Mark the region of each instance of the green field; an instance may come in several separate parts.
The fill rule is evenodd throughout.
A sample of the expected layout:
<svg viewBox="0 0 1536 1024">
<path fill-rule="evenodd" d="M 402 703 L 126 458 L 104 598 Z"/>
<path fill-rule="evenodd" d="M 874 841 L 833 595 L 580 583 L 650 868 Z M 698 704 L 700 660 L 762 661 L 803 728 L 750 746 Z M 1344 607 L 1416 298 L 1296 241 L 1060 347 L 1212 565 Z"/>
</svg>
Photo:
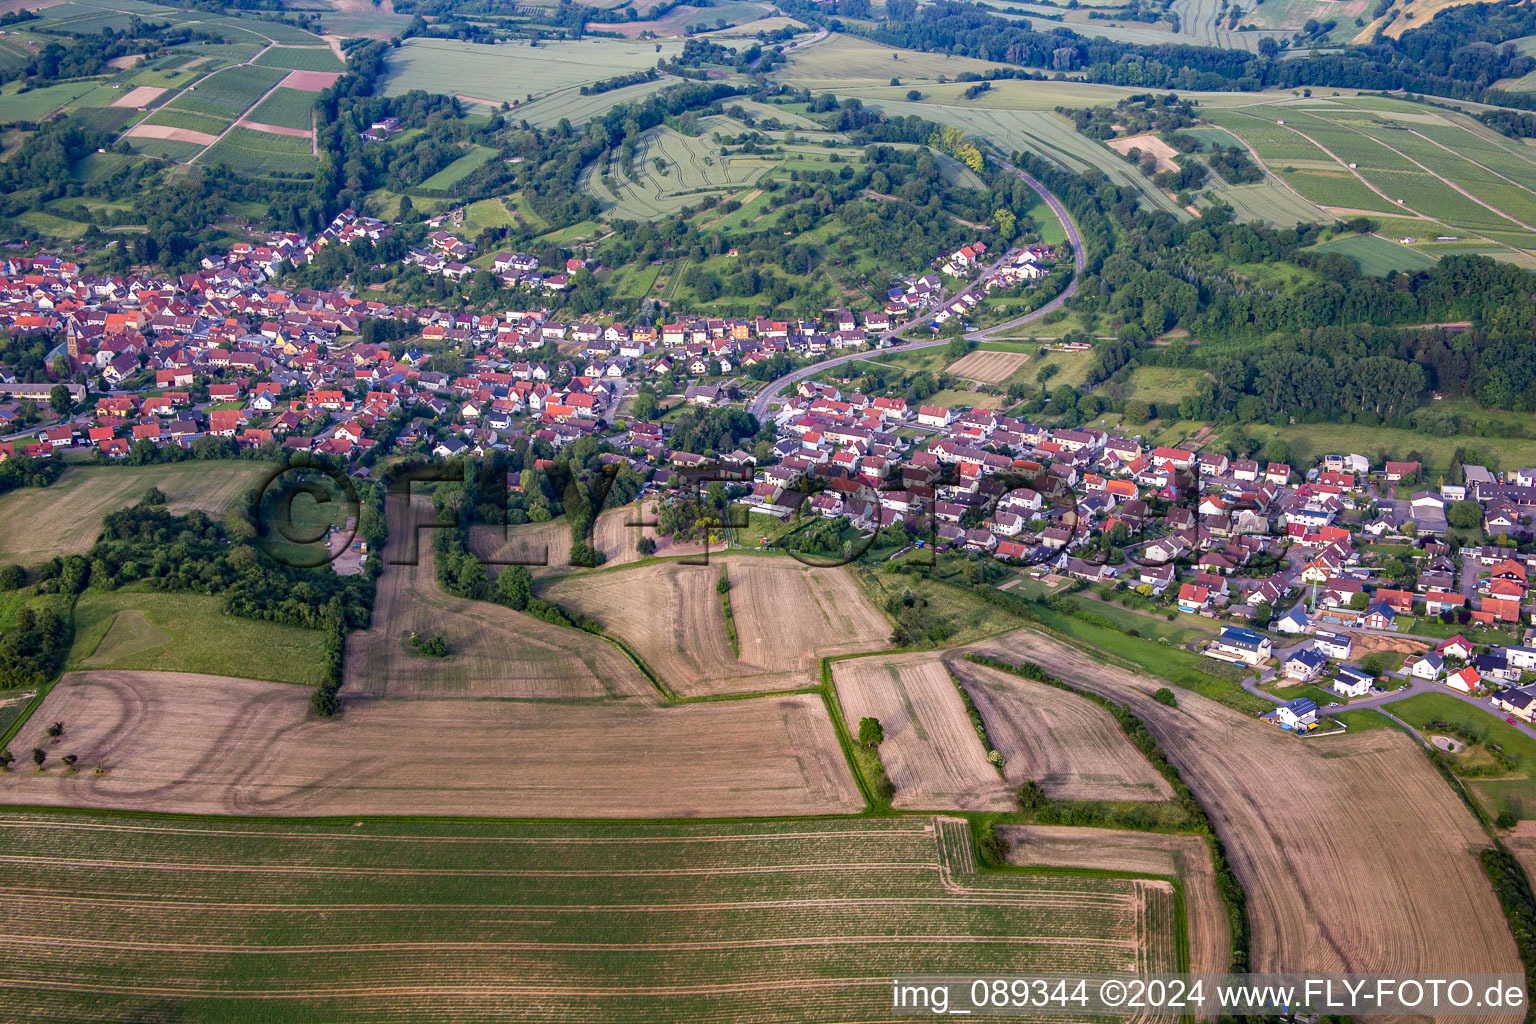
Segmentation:
<svg viewBox="0 0 1536 1024">
<path fill-rule="evenodd" d="M 1536 742 L 1507 723 L 1493 711 L 1471 706 L 1447 694 L 1429 693 L 1394 702 L 1386 708 L 1390 713 L 1424 732 L 1431 721 L 1446 722 L 1456 726 L 1481 743 L 1497 745 L 1517 765 L 1513 773 L 1506 773 L 1494 765 L 1483 769 L 1492 773 L 1490 778 L 1483 778 L 1468 769 L 1487 764 L 1492 758 L 1475 746 L 1462 755 L 1452 755 L 1451 760 L 1466 778 L 1468 787 L 1483 800 L 1491 815 L 1507 809 L 1523 820 L 1536 820 Z"/>
<path fill-rule="evenodd" d="M 231 119 L 240 117 L 287 74 L 284 70 L 252 66 L 236 66 L 215 73 L 201 80 L 171 101 L 170 106 Z"/>
<path fill-rule="evenodd" d="M 1295 424 L 1277 428 L 1267 424 L 1253 423 L 1243 425 L 1250 437 L 1263 441 L 1278 437 L 1290 443 L 1295 451 L 1299 449 L 1297 461 L 1304 462 L 1329 452 L 1352 451 L 1376 453 L 1378 449 L 1384 450 L 1389 458 L 1402 459 L 1410 452 L 1417 451 L 1425 456 L 1426 468 L 1444 472 L 1449 469 L 1457 448 L 1469 446 L 1468 438 L 1461 436 L 1440 437 L 1414 430 L 1367 426 L 1360 424 Z M 1536 440 L 1520 438 L 1476 437 L 1475 444 L 1480 451 L 1498 458 L 1503 466 L 1522 466 L 1536 464 Z"/>
<path fill-rule="evenodd" d="M 775 72 L 775 77 L 812 90 L 838 89 L 842 86 L 886 85 L 892 76 L 900 77 L 905 88 L 944 76 L 952 80 L 963 72 L 982 74 L 1000 65 L 967 57 L 942 55 L 894 48 L 847 34 L 834 34 L 823 41 L 790 51 L 788 62 Z"/>
<path fill-rule="evenodd" d="M 90 590 L 81 596 L 76 607 L 75 634 L 67 665 L 68 669 L 155 670 L 250 678 L 315 686 L 325 681 L 324 632 L 224 615 L 221 597 L 136 590 L 105 592 Z"/>
<path fill-rule="evenodd" d="M 476 145 L 463 155 L 422 182 L 419 187 L 424 190 L 444 190 L 450 188 L 479 168 L 496 155 L 495 151 L 486 147 Z"/>
<path fill-rule="evenodd" d="M 207 133 L 216 136 L 229 127 L 231 120 L 219 118 L 198 112 L 170 107 L 166 107 L 156 111 L 140 123 L 162 125 Z"/>
<path fill-rule="evenodd" d="M 739 190 L 752 185 L 778 162 L 775 158 L 753 155 L 724 155 L 722 148 L 709 137 L 716 132 L 733 135 L 745 130 L 745 126 L 727 117 L 708 117 L 700 120 L 701 135 L 690 137 L 663 126 L 646 131 L 638 140 L 632 165 L 633 177 L 625 175 L 616 149 L 583 170 L 581 187 L 604 203 L 605 214 L 613 219 L 655 221 L 698 202 L 703 195 Z M 606 181 L 611 179 L 617 187 L 610 189 Z"/>
<path fill-rule="evenodd" d="M 0 524 L 27 524 L 24 528 L 0 530 L 0 560 L 32 564 L 57 555 L 85 553 L 99 536 L 106 513 L 138 503 L 151 486 L 157 487 L 168 497 L 170 510 L 179 515 L 196 508 L 219 518 L 271 467 L 259 462 L 230 460 L 215 462 L 188 462 L 138 467 L 120 466 L 72 466 L 53 484 L 45 488 L 19 488 L 0 496 Z"/>
<path fill-rule="evenodd" d="M 1204 371 L 1192 368 L 1176 368 L 1152 366 L 1143 366 L 1135 369 L 1131 374 L 1129 394 L 1131 398 L 1153 403 L 1160 407 L 1170 404 L 1175 404 L 1184 397 L 1195 393 L 1201 379 L 1205 377 Z M 1055 385 L 1055 377 L 1047 385 Z"/>
<path fill-rule="evenodd" d="M 324 71 L 344 71 L 344 65 L 328 47 L 279 47 L 269 49 L 256 59 L 256 63 L 263 66 L 295 70 Z"/>
<path fill-rule="evenodd" d="M 476 1019 L 503 1021 L 663 1021 L 870 1020 L 890 1017 L 890 975 L 900 973 L 1174 970 L 1183 961 L 1183 903 L 1175 884 L 1112 875 L 1038 870 L 976 874 L 967 822 L 952 818 L 696 823 L 520 823 L 422 820 L 244 819 L 113 815 L 67 810 L 0 815 L 12 923 L 3 939 L 10 1015 L 43 1020 L 354 1021 Z"/>
<path fill-rule="evenodd" d="M 187 162 L 204 151 L 205 146 L 197 143 L 149 138 L 132 137 L 125 140 L 135 153 L 180 162 Z"/>
<path fill-rule="evenodd" d="M 1347 210 L 1396 212 L 1401 219 L 1423 218 L 1416 228 L 1404 227 L 1400 233 L 1432 238 L 1439 234 L 1476 235 L 1520 250 L 1536 247 L 1536 151 L 1496 135 L 1464 115 L 1392 99 L 1373 97 L 1343 97 L 1202 111 L 1206 118 L 1240 136 L 1293 188 L 1314 203 Z"/>
<path fill-rule="evenodd" d="M 0 124 L 21 121 L 41 121 L 54 111 L 71 103 L 90 92 L 97 86 L 97 80 L 77 80 L 30 90 L 24 92 L 20 91 L 23 82 L 19 81 L 8 84 L 0 91 Z"/>
<path fill-rule="evenodd" d="M 311 129 L 313 122 L 313 116 L 316 94 L 309 92 L 287 88 L 279 88 L 249 112 L 246 119 L 258 123 L 298 129 Z"/>
<path fill-rule="evenodd" d="M 1391 270 L 1410 271 L 1426 269 L 1435 263 L 1433 258 L 1416 250 L 1377 235 L 1345 235 L 1313 247 L 1314 251 L 1339 253 L 1346 256 L 1365 274 L 1384 277 Z"/>
<path fill-rule="evenodd" d="M 390 53 L 386 95 L 399 95 L 414 89 L 500 103 L 517 102 L 567 90 L 579 96 L 578 87 L 626 73 L 653 67 L 658 60 L 674 56 L 682 49 L 679 41 L 650 42 L 598 39 L 541 43 L 535 47 L 520 43 L 485 45 L 452 40 L 415 38 Z M 612 105 L 612 93 L 588 98 L 603 101 L 603 110 Z"/>
<path fill-rule="evenodd" d="M 211 166 L 224 164 L 235 170 L 249 174 L 268 174 L 276 172 L 292 175 L 312 174 L 318 164 L 309 139 L 261 132 L 237 125 L 223 138 L 204 153 L 198 162 Z"/>
</svg>

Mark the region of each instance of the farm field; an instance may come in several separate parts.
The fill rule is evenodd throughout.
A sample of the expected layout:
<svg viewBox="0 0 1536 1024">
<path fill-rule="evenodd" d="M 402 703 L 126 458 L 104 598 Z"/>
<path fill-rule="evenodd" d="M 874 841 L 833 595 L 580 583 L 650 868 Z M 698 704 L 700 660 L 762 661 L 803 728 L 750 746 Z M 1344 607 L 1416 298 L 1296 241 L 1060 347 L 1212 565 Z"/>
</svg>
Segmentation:
<svg viewBox="0 0 1536 1024">
<path fill-rule="evenodd" d="M 1488 842 L 1475 821 L 1409 737 L 1395 730 L 1378 730 L 1308 742 L 1185 690 L 1177 690 L 1178 708 L 1169 708 L 1151 699 L 1159 679 L 1118 669 L 1039 633 L 1021 631 L 977 646 L 999 658 L 1034 661 L 1061 679 L 1125 702 L 1155 736 L 1209 813 L 1248 896 L 1253 970 L 1336 970 L 1350 972 L 1475 969 L 1515 970 L 1519 960 L 1498 905 L 1474 853 Z"/>
<path fill-rule="evenodd" d="M 1010 377 L 1032 358 L 1026 353 L 994 351 L 978 349 L 969 353 L 947 367 L 947 372 L 957 376 L 990 384 L 1000 383 Z"/>
<path fill-rule="evenodd" d="M 149 137 L 148 128 L 162 126 L 197 133 L 207 137 L 209 144 L 233 122 L 192 111 L 166 107 L 158 110 L 147 117 L 129 134 L 133 137 Z"/>
<path fill-rule="evenodd" d="M 653 67 L 658 59 L 669 59 L 681 51 L 680 41 L 649 42 L 597 39 L 543 42 L 536 48 L 521 44 L 484 45 L 452 40 L 411 38 L 390 55 L 385 95 L 400 95 L 413 89 L 459 96 L 467 99 L 517 103 L 631 72 Z"/>
<path fill-rule="evenodd" d="M 993 742 L 1006 759 L 1006 772 L 1012 789 L 1027 780 L 1035 780 L 1052 799 L 1153 801 L 1171 799 L 1173 794 L 1167 783 L 1124 735 L 1119 726 L 1106 711 L 1078 695 L 958 659 L 951 659 L 948 666 L 973 698 Z"/>
<path fill-rule="evenodd" d="M 853 733 L 865 716 L 879 719 L 885 734 L 877 752 L 896 790 L 894 805 L 901 808 L 1013 811 L 1015 790 L 989 762 L 949 673 L 938 653 L 856 658 L 833 663 L 833 678 L 843 715 Z"/>
<path fill-rule="evenodd" d="M 644 82 L 598 94 L 582 96 L 576 86 L 516 106 L 517 121 L 526 120 L 535 127 L 547 128 L 556 126 L 562 118 L 576 126 L 603 114 L 617 105 L 637 103 L 654 93 L 678 83 L 675 79 L 663 76 L 653 81 Z"/>
<path fill-rule="evenodd" d="M 391 530 L 369 630 L 348 637 L 344 694 L 372 697 L 446 697 L 507 699 L 653 697 L 656 691 L 617 648 L 591 635 L 540 620 L 493 603 L 458 598 L 442 590 L 435 574 L 435 554 L 432 531 L 420 532 L 416 565 L 394 564 L 410 558 L 409 530 L 403 525 L 403 515 L 391 514 Z M 450 652 L 444 659 L 418 655 L 406 643 L 413 630 L 424 636 L 443 635 Z"/>
<path fill-rule="evenodd" d="M 844 87 L 885 86 L 893 75 L 901 78 L 903 91 L 920 83 L 946 76 L 951 79 L 965 71 L 980 74 L 998 68 L 998 64 L 966 57 L 927 53 L 890 47 L 858 37 L 839 33 L 820 42 L 789 51 L 788 61 L 774 72 L 774 78 L 814 91 L 832 90 L 841 93 Z"/>
<path fill-rule="evenodd" d="M 470 548 L 482 557 L 495 560 L 496 564 L 487 567 L 492 572 L 499 571 L 498 564 L 524 564 L 535 577 L 578 572 L 581 568 L 570 564 L 571 528 L 568 520 L 561 518 L 545 523 L 508 526 L 504 533 L 500 527 L 472 527 L 470 533 Z M 644 514 L 637 502 L 610 509 L 599 514 L 589 542 L 605 555 L 604 569 L 642 560 L 636 546 L 643 536 L 657 541 L 657 553 L 662 556 L 704 553 L 703 543 L 676 545 L 669 538 L 657 536 L 654 525 L 655 515 L 654 504 Z"/>
<path fill-rule="evenodd" d="M 315 686 L 324 682 L 324 632 L 226 615 L 222 597 L 138 590 L 107 592 L 89 590 L 80 596 L 75 609 L 75 633 L 67 664 L 72 669 L 149 670 L 216 675 L 240 672 L 270 681 Z"/>
<path fill-rule="evenodd" d="M 1275 226 L 1294 227 L 1298 222 L 1313 223 L 1329 223 L 1334 217 L 1272 175 L 1257 184 L 1231 185 L 1213 173 L 1204 192 L 1232 206 L 1235 219 L 1240 222 L 1263 221 Z"/>
<path fill-rule="evenodd" d="M 863 806 L 823 702 L 816 694 L 659 707 L 646 700 L 579 702 L 454 699 L 371 699 L 344 692 L 345 714 L 325 720 L 311 714 L 308 690 L 288 684 L 180 673 L 94 671 L 66 673 L 17 736 L 12 749 L 45 747 L 59 756 L 73 752 L 89 770 L 69 776 L 55 760 L 51 772 L 17 771 L 0 775 L 0 803 L 191 813 L 294 816 L 341 815 L 449 815 L 525 817 L 558 813 L 575 817 L 707 817 L 852 813 Z M 66 737 L 54 746 L 42 730 L 53 721 L 66 723 Z"/>
<path fill-rule="evenodd" d="M 238 118 L 253 106 L 266 93 L 286 77 L 286 72 L 280 69 L 247 65 L 228 68 L 202 79 L 170 101 L 169 106 L 227 119 Z"/>
<path fill-rule="evenodd" d="M 250 121 L 287 128 L 308 130 L 312 129 L 315 99 L 315 94 L 285 87 L 280 87 L 247 114 L 246 119 Z"/>
<path fill-rule="evenodd" d="M 1313 247 L 1314 251 L 1339 253 L 1350 259 L 1365 275 L 1384 276 L 1392 270 L 1411 271 L 1429 268 L 1435 261 L 1432 257 L 1394 241 L 1375 235 L 1349 235 L 1336 238 Z"/>
<path fill-rule="evenodd" d="M 219 517 L 270 468 L 260 463 L 244 461 L 221 462 L 194 462 L 138 467 L 71 467 L 48 488 L 20 488 L 0 497 L 0 521 L 11 524 L 33 524 L 31 528 L 0 530 L 0 559 L 28 564 L 59 555 L 85 553 L 99 536 L 105 513 L 137 503 L 152 485 L 167 495 L 169 511 L 178 514 L 197 509 Z"/>
<path fill-rule="evenodd" d="M 1208 845 L 1201 836 L 1094 828 L 1031 825 L 1006 827 L 1001 830 L 1011 845 L 1008 862 L 1023 866 L 1080 868 L 1165 875 L 1182 879 L 1189 927 L 1189 969 L 1193 972 L 1225 972 L 1229 965 L 1231 943 L 1226 911 L 1218 893 Z"/>
<path fill-rule="evenodd" d="M 611 23 L 593 23 L 588 25 L 589 29 L 618 33 L 630 39 L 636 39 L 647 32 L 651 37 L 668 38 L 680 38 L 689 33 L 689 27 L 702 24 L 713 26 L 720 23 L 740 23 L 758 19 L 771 10 L 767 5 L 743 0 L 727 0 L 713 6 L 703 7 L 684 4 L 674 8 L 661 18 Z"/>
<path fill-rule="evenodd" d="M 704 566 L 666 562 L 567 576 L 537 590 L 539 595 L 598 621 L 633 648 L 661 680 L 683 695 L 765 692 L 814 687 L 820 657 L 888 648 L 890 624 L 866 599 L 847 569 L 812 568 L 788 557 L 753 555 L 714 556 Z M 731 606 L 740 644 L 740 658 L 733 653 L 726 632 L 721 597 L 714 590 L 722 569 L 729 573 Z"/>
<path fill-rule="evenodd" d="M 344 65 L 327 46 L 307 47 L 287 47 L 277 46 L 266 51 L 257 58 L 255 63 L 262 66 L 292 70 L 311 71 L 344 71 Z"/>
<path fill-rule="evenodd" d="M 1476 235 L 1514 249 L 1536 249 L 1536 190 L 1530 185 L 1536 170 L 1536 152 L 1495 134 L 1464 115 L 1397 100 L 1358 96 L 1335 99 L 1315 99 L 1203 111 L 1203 116 L 1242 137 L 1289 184 L 1309 200 L 1346 215 L 1360 210 L 1425 220 L 1415 237 L 1441 234 Z"/>
<path fill-rule="evenodd" d="M 604 204 L 605 216 L 617 220 L 656 221 L 698 202 L 703 195 L 733 191 L 749 187 L 778 163 L 777 158 L 740 154 L 727 156 L 710 137 L 714 133 L 736 135 L 746 130 L 745 125 L 726 117 L 700 118 L 701 135 L 690 137 L 662 125 L 645 132 L 636 143 L 631 174 L 625 174 L 617 149 L 609 152 L 583 170 L 580 187 Z M 610 190 L 609 179 L 617 186 Z"/>
<path fill-rule="evenodd" d="M 427 1017 L 508 1021 L 712 1021 L 728 1024 L 820 1019 L 888 1019 L 891 975 L 904 972 L 1021 974 L 1040 970 L 1120 972 L 1177 969 L 1177 895 L 1165 880 L 1041 873 L 977 875 L 965 822 L 917 816 L 882 820 L 698 823 L 525 823 L 351 820 L 233 821 L 68 813 L 0 815 L 6 873 L 0 903 L 12 925 L 0 943 L 8 968 L 11 1013 L 53 1020 L 153 1019 L 162 1015 L 254 1021 L 281 1015 L 370 1023 Z M 431 1003 L 401 1003 L 402 991 L 422 993 Z"/>
<path fill-rule="evenodd" d="M 313 155 L 311 139 L 270 133 L 236 125 L 198 159 L 199 163 L 211 166 L 225 164 L 233 169 L 250 174 L 270 174 L 276 172 L 287 174 L 312 174 L 318 165 L 318 159 Z"/>
</svg>

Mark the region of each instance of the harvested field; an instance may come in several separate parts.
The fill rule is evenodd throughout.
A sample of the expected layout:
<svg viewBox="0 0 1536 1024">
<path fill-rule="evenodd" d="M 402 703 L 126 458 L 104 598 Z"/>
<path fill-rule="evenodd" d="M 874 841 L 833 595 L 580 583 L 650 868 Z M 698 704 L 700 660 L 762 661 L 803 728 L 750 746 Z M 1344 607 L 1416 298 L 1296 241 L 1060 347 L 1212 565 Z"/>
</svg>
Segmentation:
<svg viewBox="0 0 1536 1024">
<path fill-rule="evenodd" d="M 409 533 L 399 516 L 391 515 L 390 537 L 370 628 L 348 638 L 344 695 L 379 697 L 453 697 L 501 699 L 655 697 L 654 688 L 616 647 L 590 634 L 546 622 L 490 602 L 465 600 L 444 592 L 437 582 L 431 531 L 420 534 L 417 565 L 395 565 L 391 560 L 408 558 Z M 447 658 L 417 656 L 405 643 L 413 630 L 424 636 L 442 635 L 450 646 Z"/>
<path fill-rule="evenodd" d="M 158 139 L 192 143 L 204 146 L 212 145 L 218 139 L 214 135 L 204 132 L 155 124 L 141 123 L 128 130 L 127 137 Z"/>
<path fill-rule="evenodd" d="M 864 717 L 878 718 L 885 732 L 878 751 L 887 774 L 897 790 L 893 805 L 904 808 L 1005 811 L 1015 809 L 1013 789 L 988 761 L 986 751 L 975 733 L 954 683 L 938 654 L 915 654 L 884 658 L 859 658 L 833 663 L 833 678 L 845 718 L 853 731 Z"/>
<path fill-rule="evenodd" d="M 817 686 L 816 669 L 822 656 L 887 648 L 890 628 L 845 569 L 814 569 L 789 558 L 737 555 L 712 557 L 706 566 L 661 561 L 622 570 L 565 576 L 540 591 L 541 596 L 593 618 L 630 645 L 661 680 L 683 695 L 777 691 Z M 734 656 L 727 638 L 721 599 L 714 589 L 722 568 L 729 571 L 732 607 L 741 649 L 740 659 Z"/>
<path fill-rule="evenodd" d="M 313 71 L 293 71 L 284 78 L 280 84 L 284 87 L 309 92 L 320 92 L 332 85 L 341 74 L 337 72 Z"/>
<path fill-rule="evenodd" d="M 990 384 L 1000 383 L 1011 376 L 1030 359 L 1029 353 L 990 351 L 978 349 L 967 354 L 947 368 L 947 372 L 968 379 Z"/>
<path fill-rule="evenodd" d="M 890 1019 L 890 976 L 906 972 L 1009 975 L 1052 970 L 1115 973 L 1177 969 L 1168 942 L 1175 920 L 1171 886 L 1155 880 L 1021 873 L 976 876 L 965 822 L 927 818 L 788 822 L 568 823 L 409 821 L 200 821 L 65 811 L 0 815 L 4 870 L 0 909 L 8 924 L 0 949 L 7 966 L 7 1016 L 39 1020 L 316 1020 L 375 1023 L 413 1019 L 523 1021 L 709 1021 L 715 1024 Z"/>
<path fill-rule="evenodd" d="M 1517 971 L 1520 961 L 1497 902 L 1475 855 L 1488 842 L 1469 813 L 1409 737 L 1395 730 L 1376 730 L 1306 741 L 1180 688 L 1175 709 L 1151 699 L 1161 679 L 1133 674 L 1036 632 L 1020 631 L 976 647 L 1001 659 L 1031 660 L 1066 681 L 1128 703 L 1162 744 L 1210 815 L 1247 894 L 1252 936 L 1251 969 L 1342 972 Z"/>
<path fill-rule="evenodd" d="M 17 749 L 45 748 L 54 754 L 53 769 L 0 774 L 0 803 L 149 810 L 174 813 L 290 815 L 424 815 L 620 817 L 635 815 L 673 817 L 850 813 L 863 807 L 823 703 L 814 695 L 658 707 L 642 699 L 593 703 L 456 700 L 345 699 L 345 714 L 325 720 L 312 715 L 307 689 L 285 684 L 189 674 L 150 672 L 86 672 L 66 674 L 12 744 Z M 53 721 L 66 722 L 66 737 L 55 745 L 42 732 Z M 84 770 L 69 776 L 55 758 L 76 753 Z"/>
<path fill-rule="evenodd" d="M 1155 135 L 1149 134 L 1138 135 L 1107 140 L 1105 144 L 1124 157 L 1133 148 L 1139 150 L 1142 155 L 1152 155 L 1157 161 L 1156 171 L 1174 170 L 1178 168 L 1174 160 L 1178 153 L 1172 146 Z"/>
<path fill-rule="evenodd" d="M 510 526 L 504 531 L 498 527 L 477 527 L 471 530 L 470 548 L 482 557 L 504 560 L 509 564 L 523 564 L 536 576 L 563 574 L 581 569 L 570 564 L 571 528 L 568 520 L 561 518 L 545 523 Z M 664 551 L 654 527 L 639 524 L 656 521 L 654 510 L 642 516 L 638 502 L 600 513 L 594 526 L 591 544 L 605 555 L 604 567 L 627 564 L 642 559 L 636 546 L 642 537 L 648 536 L 658 541 L 658 554 L 682 554 L 690 552 L 682 548 Z M 493 565 L 487 567 L 492 573 L 500 571 L 500 566 Z M 702 545 L 688 547 L 703 551 Z"/>
<path fill-rule="evenodd" d="M 957 659 L 950 666 L 969 692 L 988 729 L 988 735 L 1005 758 L 1008 778 L 1013 787 L 1032 779 L 1040 783 L 1048 796 L 1058 799 L 1150 801 L 1172 799 L 1171 787 L 1127 738 L 1109 713 L 1086 699 L 1066 691 Z"/>
<path fill-rule="evenodd" d="M 71 467 L 48 488 L 21 488 L 0 496 L 0 522 L 11 524 L 36 524 L 34 529 L 0 529 L 0 558 L 27 564 L 57 555 L 85 553 L 99 536 L 105 513 L 137 503 L 152 485 L 167 495 L 171 512 L 181 514 L 196 508 L 218 517 L 269 469 L 263 464 L 245 461 L 186 463 L 137 467 Z"/>
<path fill-rule="evenodd" d="M 1189 928 L 1189 970 L 1193 972 L 1227 972 L 1230 960 L 1230 931 L 1225 908 L 1217 891 L 1209 848 L 1201 836 L 1094 828 L 1031 825 L 1006 827 L 1001 830 L 1011 844 L 1008 863 L 1031 866 L 1081 868 L 1177 876 L 1183 882 Z"/>
<path fill-rule="evenodd" d="M 163 88 L 144 86 L 134 88 L 113 102 L 111 106 L 122 108 L 134 108 L 147 106 L 167 90 Z"/>
</svg>

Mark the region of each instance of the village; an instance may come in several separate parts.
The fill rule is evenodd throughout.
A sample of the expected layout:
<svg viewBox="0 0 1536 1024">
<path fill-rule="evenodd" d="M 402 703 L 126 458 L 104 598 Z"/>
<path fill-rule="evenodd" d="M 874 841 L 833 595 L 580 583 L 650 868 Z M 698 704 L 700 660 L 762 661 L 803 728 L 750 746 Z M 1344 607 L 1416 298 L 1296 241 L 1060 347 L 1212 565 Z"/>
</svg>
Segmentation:
<svg viewBox="0 0 1536 1024">
<path fill-rule="evenodd" d="M 520 436 L 557 448 L 580 437 L 596 437 L 629 462 L 655 495 L 676 494 L 677 473 L 730 464 L 735 503 L 784 523 L 818 516 L 854 537 L 895 529 L 946 557 L 989 558 L 1050 585 L 1130 592 L 1157 609 L 1208 619 L 1220 630 L 1199 652 L 1254 671 L 1254 691 L 1278 702 L 1272 720 L 1295 732 L 1316 729 L 1320 707 L 1314 698 L 1280 701 L 1259 683 L 1314 684 L 1341 701 L 1365 700 L 1394 683 L 1425 681 L 1493 701 L 1514 720 L 1536 717 L 1536 689 L 1519 689 L 1523 671 L 1536 669 L 1536 648 L 1471 643 L 1449 629 L 1516 630 L 1533 619 L 1526 588 L 1532 560 L 1509 545 L 1459 549 L 1442 540 L 1452 519 L 1503 541 L 1528 534 L 1536 499 L 1536 468 L 1501 475 L 1467 464 L 1460 479 L 1423 490 L 1421 465 L 1333 454 L 1306 468 L 1152 444 L 1096 429 L 1047 428 L 986 408 L 867 395 L 810 377 L 766 413 L 771 443 L 732 453 L 680 451 L 669 444 L 670 417 L 622 414 L 641 386 L 675 388 L 676 407 L 719 408 L 748 402 L 766 381 L 754 367 L 811 366 L 838 353 L 901 348 L 907 330 L 934 335 L 967 315 L 992 290 L 1038 280 L 1061 254 L 1036 246 L 992 257 L 980 241 L 935 259 L 934 271 L 892 288 L 882 309 L 837 310 L 818 321 L 684 317 L 651 324 L 589 317 L 565 324 L 544 307 L 479 314 L 389 305 L 339 292 L 281 289 L 275 279 L 328 245 L 385 238 L 392 226 L 345 211 L 315 240 L 283 233 L 264 245 L 236 244 L 226 256 L 176 280 L 94 278 L 56 257 L 1 262 L 0 321 L 17 338 L 41 331 L 64 340 L 48 355 L 106 391 L 51 424 L 39 414 L 53 386 L 0 377 L 0 419 L 14 431 L 0 446 L 0 459 L 69 457 L 148 461 L 167 445 L 188 449 L 208 438 L 252 453 L 311 452 L 353 466 L 407 451 L 482 458 Z M 586 263 L 544 268 L 527 253 L 496 253 L 490 264 L 504 285 L 558 293 Z M 404 261 L 450 277 L 464 275 L 474 246 L 438 229 Z M 1426 649 L 1387 671 L 1368 671 L 1349 638 L 1365 634 L 1423 638 Z M 390 344 L 360 340 L 369 321 L 400 324 Z M 72 382 L 68 397 L 78 406 L 86 389 Z M 1376 552 L 1395 549 L 1389 573 Z"/>
</svg>

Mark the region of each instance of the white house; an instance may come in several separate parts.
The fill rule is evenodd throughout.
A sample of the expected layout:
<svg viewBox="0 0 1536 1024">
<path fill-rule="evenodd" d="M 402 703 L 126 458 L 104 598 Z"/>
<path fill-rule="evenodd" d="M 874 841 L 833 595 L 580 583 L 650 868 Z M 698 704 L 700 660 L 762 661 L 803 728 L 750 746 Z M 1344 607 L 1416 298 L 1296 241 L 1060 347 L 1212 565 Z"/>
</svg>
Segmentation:
<svg viewBox="0 0 1536 1024">
<path fill-rule="evenodd" d="M 1446 677 L 1445 684 L 1450 688 L 1466 693 L 1472 693 L 1480 687 L 1481 679 L 1476 670 L 1469 666 L 1461 669 Z"/>
<path fill-rule="evenodd" d="M 1285 659 L 1283 666 L 1284 674 L 1289 678 L 1304 682 L 1308 682 L 1318 677 L 1326 665 L 1326 658 L 1315 650 L 1305 649 L 1294 653 Z"/>
<path fill-rule="evenodd" d="M 1363 697 L 1369 693 L 1374 683 L 1374 678 L 1367 673 L 1346 667 L 1341 667 L 1336 672 L 1331 687 L 1332 691 L 1346 698 Z"/>
<path fill-rule="evenodd" d="M 1304 633 L 1308 627 L 1309 621 L 1305 611 L 1298 605 L 1270 625 L 1274 631 L 1292 635 Z"/>
<path fill-rule="evenodd" d="M 1239 627 L 1228 626 L 1223 628 L 1218 638 L 1206 652 L 1210 656 L 1229 661 L 1238 661 L 1251 666 L 1257 666 L 1272 656 L 1272 642 L 1269 638 L 1251 630 Z"/>
<path fill-rule="evenodd" d="M 1311 699 L 1299 698 L 1275 709 L 1274 718 L 1282 727 L 1301 730 L 1309 729 L 1316 725 L 1317 717 L 1317 706 Z"/>
<path fill-rule="evenodd" d="M 1314 635 L 1314 647 L 1321 653 L 1327 657 L 1337 661 L 1345 661 L 1351 657 L 1353 645 L 1351 636 L 1320 631 Z"/>
<path fill-rule="evenodd" d="M 1438 680 L 1443 669 L 1444 660 L 1441 655 L 1434 653 L 1429 653 L 1410 659 L 1404 665 L 1411 677 L 1429 681 Z"/>
</svg>

